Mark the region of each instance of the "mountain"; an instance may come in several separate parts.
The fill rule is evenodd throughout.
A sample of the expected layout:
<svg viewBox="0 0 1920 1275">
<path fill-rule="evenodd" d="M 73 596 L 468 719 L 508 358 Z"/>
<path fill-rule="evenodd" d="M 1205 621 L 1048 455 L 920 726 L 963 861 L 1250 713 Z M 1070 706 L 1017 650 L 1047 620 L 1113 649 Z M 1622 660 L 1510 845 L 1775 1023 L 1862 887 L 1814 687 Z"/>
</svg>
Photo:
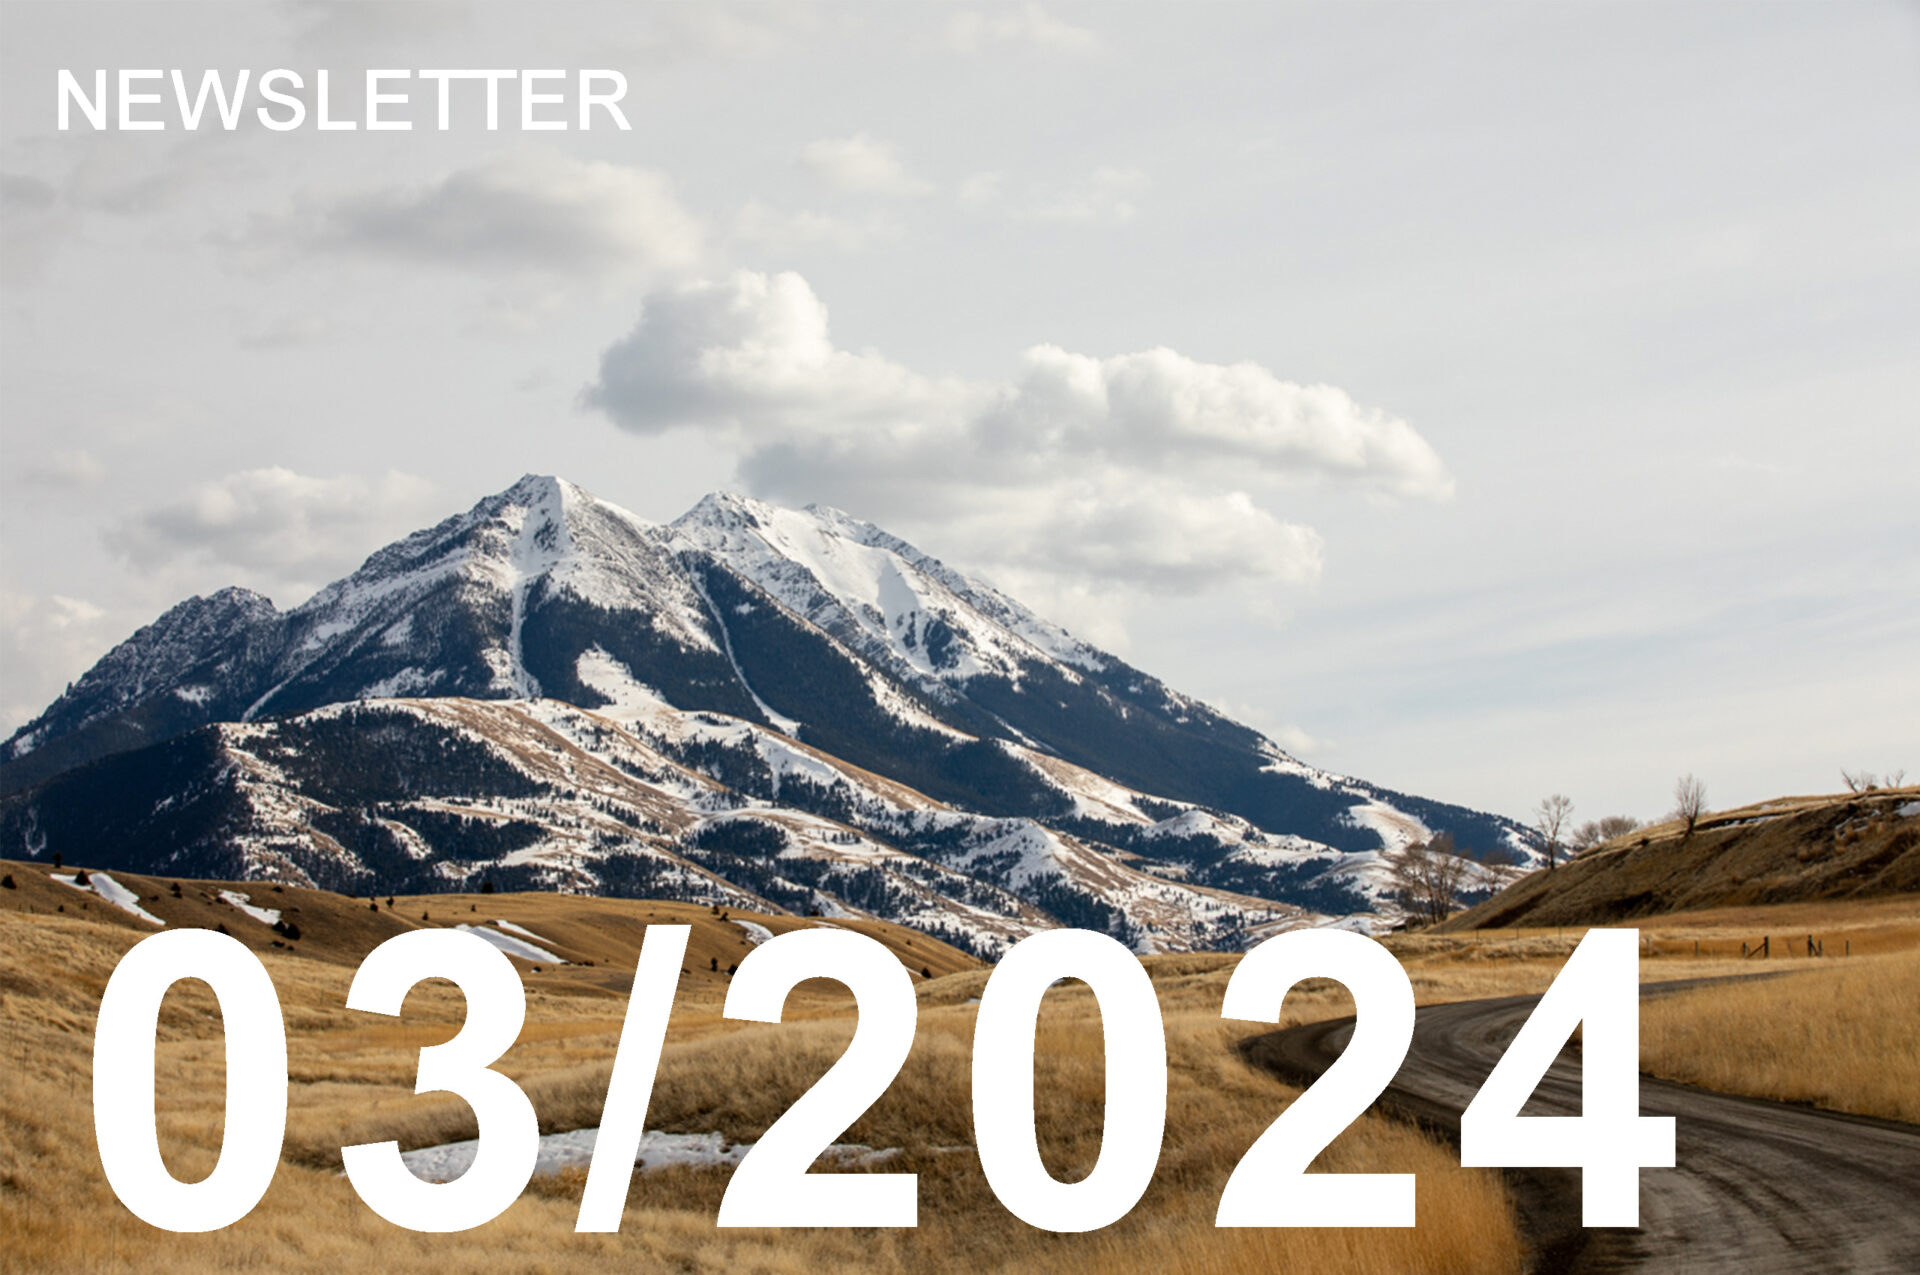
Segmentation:
<svg viewBox="0 0 1920 1275">
<path fill-rule="evenodd" d="M 1227 944 L 1299 914 L 1365 911 L 1379 894 L 1382 854 L 1438 830 L 1487 855 L 1530 856 L 1526 832 L 1509 821 L 1325 772 L 871 524 L 819 506 L 792 511 L 731 494 L 710 495 L 672 524 L 651 524 L 560 479 L 531 476 L 454 517 L 375 552 L 358 570 L 287 613 L 243 589 L 187 601 L 122 643 L 0 749 L 0 853 L 127 853 L 226 878 L 277 874 L 334 888 L 452 888 L 477 874 L 584 890 L 652 889 L 789 907 L 846 908 L 933 925 L 966 916 L 979 946 L 1068 918 L 1166 945 Z"/>
</svg>

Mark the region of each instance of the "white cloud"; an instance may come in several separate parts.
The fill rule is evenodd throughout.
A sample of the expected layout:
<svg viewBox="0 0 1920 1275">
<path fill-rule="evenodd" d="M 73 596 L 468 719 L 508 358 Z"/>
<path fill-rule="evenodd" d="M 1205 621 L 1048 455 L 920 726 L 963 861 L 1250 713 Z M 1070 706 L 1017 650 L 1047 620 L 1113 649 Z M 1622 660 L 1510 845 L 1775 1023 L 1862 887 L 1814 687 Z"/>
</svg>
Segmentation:
<svg viewBox="0 0 1920 1275">
<path fill-rule="evenodd" d="M 1301 757 L 1338 750 L 1338 743 L 1310 733 L 1297 724 L 1280 717 L 1261 704 L 1235 699 L 1202 695 L 1202 699 L 1217 711 L 1230 718 L 1255 728 L 1291 755 Z"/>
<path fill-rule="evenodd" d="M 106 468 L 90 451 L 83 449 L 65 449 L 54 451 L 37 460 L 28 462 L 20 472 L 20 477 L 27 485 L 68 490 L 96 486 L 106 477 Z"/>
<path fill-rule="evenodd" d="M 651 19 L 653 25 L 635 35 L 623 32 L 632 44 L 611 43 L 608 65 L 617 66 L 632 60 L 655 65 L 674 65 L 697 59 L 710 60 L 766 57 L 792 47 L 796 38 L 817 26 L 818 16 L 805 5 L 749 6 L 733 7 L 704 0 L 696 4 L 677 3 L 623 11 L 621 27 L 625 28 L 629 19 Z"/>
<path fill-rule="evenodd" d="M 285 606 L 354 567 L 366 553 L 437 514 L 436 488 L 424 479 L 393 471 L 377 476 L 310 477 L 277 466 L 240 471 L 197 485 L 180 498 L 129 517 L 105 533 L 108 546 L 142 569 L 194 565 L 224 568 Z"/>
<path fill-rule="evenodd" d="M 1042 195 L 1026 214 L 1038 220 L 1077 222 L 1110 221 L 1120 223 L 1131 221 L 1137 213 L 1136 201 L 1148 186 L 1147 175 L 1138 169 L 1121 167 L 1099 167 L 1084 180 L 1070 187 Z"/>
<path fill-rule="evenodd" d="M 69 220 L 58 207 L 60 190 L 51 183 L 29 174 L 0 172 L 0 230 L 6 235 L 6 250 L 0 253 L 0 282 L 10 287 L 31 284 L 39 279 L 56 243 L 69 228 Z"/>
<path fill-rule="evenodd" d="M 958 189 L 958 197 L 963 204 L 979 207 L 996 204 L 1003 196 L 1005 184 L 1005 174 L 998 171 L 982 171 L 970 175 L 962 181 Z"/>
<path fill-rule="evenodd" d="M 1116 463 L 1077 465 L 1062 457 L 1060 474 L 1006 489 L 973 484 L 964 489 L 965 505 L 949 509 L 941 524 L 942 540 L 959 546 L 998 573 L 1052 576 L 1067 582 L 1103 581 L 1154 594 L 1187 594 L 1240 578 L 1306 583 L 1318 577 L 1323 565 L 1321 537 L 1312 528 L 1290 523 L 1261 507 L 1245 491 L 1221 488 L 1193 477 L 1152 475 L 1139 466 Z M 892 512 L 912 516 L 904 504 Z"/>
<path fill-rule="evenodd" d="M 1138 168 L 1102 165 L 1079 179 L 1066 182 L 1033 186 L 1022 192 L 1010 192 L 1005 174 L 995 171 L 976 172 L 962 181 L 958 191 L 960 202 L 970 208 L 1019 220 L 1086 224 L 1101 223 L 1124 224 L 1138 216 L 1138 202 L 1151 184 L 1147 174 Z"/>
<path fill-rule="evenodd" d="M 607 350 L 585 401 L 638 434 L 699 427 L 736 452 L 743 481 L 762 494 L 788 501 L 823 500 L 880 521 L 939 526 L 942 539 L 979 565 L 1073 581 L 1103 580 L 1155 592 L 1184 592 L 1234 579 L 1311 581 L 1322 568 L 1320 536 L 1273 513 L 1268 503 L 1283 487 L 1304 480 L 1336 481 L 1386 496 L 1445 499 L 1453 483 L 1433 449 L 1405 421 L 1355 402 L 1338 387 L 1288 383 L 1257 363 L 1207 364 L 1164 348 L 1101 359 L 1046 345 L 1029 349 L 1018 377 L 998 384 L 929 377 L 870 351 L 846 351 L 832 342 L 826 308 L 800 275 L 741 272 L 725 281 L 693 284 L 651 295 L 635 330 Z"/>
<path fill-rule="evenodd" d="M 113 641 L 120 626 L 102 607 L 85 600 L 59 595 L 38 596 L 0 590 L 0 665 L 6 669 L 4 699 L 0 699 L 0 734 L 9 733 L 34 717 L 61 693 L 63 684 L 81 675 Z"/>
<path fill-rule="evenodd" d="M 885 214 L 870 215 L 856 220 L 808 210 L 782 210 L 757 200 L 749 200 L 735 217 L 732 228 L 733 238 L 761 249 L 784 252 L 799 248 L 828 247 L 844 251 L 855 251 L 876 241 L 899 238 L 900 226 Z"/>
<path fill-rule="evenodd" d="M 314 244 L 490 272 L 512 272 L 631 281 L 691 267 L 701 259 L 704 237 L 702 223 L 679 203 L 667 178 L 655 171 L 608 162 L 579 160 L 548 149 L 501 153 L 423 185 L 366 192 L 337 200 L 295 235 Z"/>
<path fill-rule="evenodd" d="M 803 147 L 797 159 L 800 165 L 838 189 L 851 193 L 895 197 L 922 196 L 933 189 L 932 185 L 908 172 L 897 156 L 892 144 L 861 134 L 848 137 L 817 140 Z"/>
<path fill-rule="evenodd" d="M 1285 724 L 1265 732 L 1287 752 L 1297 756 L 1306 756 L 1329 750 L 1329 742 L 1314 736 L 1296 725 Z"/>
<path fill-rule="evenodd" d="M 301 311 L 281 315 L 267 320 L 239 335 L 238 342 L 243 348 L 254 350 L 279 350 L 321 343 L 334 337 L 338 331 L 335 322 L 328 316 L 310 311 Z"/>
<path fill-rule="evenodd" d="M 1022 46 L 1054 54 L 1085 57 L 1098 53 L 1101 47 L 1098 38 L 1092 31 L 1053 17 L 1036 3 L 986 13 L 970 10 L 954 14 L 945 25 L 944 34 L 947 46 L 957 52 L 971 54 L 990 46 Z"/>
</svg>

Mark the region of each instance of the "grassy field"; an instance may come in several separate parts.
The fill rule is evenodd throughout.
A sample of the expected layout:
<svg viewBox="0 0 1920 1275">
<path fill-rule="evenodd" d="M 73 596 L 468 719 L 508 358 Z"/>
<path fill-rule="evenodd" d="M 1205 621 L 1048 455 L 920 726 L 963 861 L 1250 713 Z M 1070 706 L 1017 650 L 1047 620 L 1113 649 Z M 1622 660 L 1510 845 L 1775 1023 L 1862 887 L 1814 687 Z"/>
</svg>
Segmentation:
<svg viewBox="0 0 1920 1275">
<path fill-rule="evenodd" d="M 1216 1231 L 1211 1222 L 1221 1187 L 1242 1152 L 1296 1093 L 1240 1061 L 1234 1042 L 1250 1030 L 1217 1017 L 1235 957 L 1203 955 L 1148 960 L 1167 1024 L 1171 1084 L 1165 1146 L 1152 1187 L 1127 1219 L 1092 1235 L 1058 1236 L 1022 1225 L 993 1199 L 972 1153 L 968 1065 L 975 998 L 988 975 L 968 956 L 899 927 L 850 922 L 885 943 L 913 974 L 922 1006 L 914 1054 L 887 1094 L 842 1137 L 903 1152 L 877 1170 L 920 1175 L 921 1225 L 913 1230 L 719 1231 L 712 1223 L 730 1169 L 688 1169 L 636 1175 L 619 1236 L 574 1235 L 582 1173 L 542 1177 L 499 1220 L 463 1235 L 420 1236 L 388 1225 L 361 1204 L 337 1169 L 339 1145 L 395 1137 L 408 1147 L 473 1136 L 471 1116 L 458 1100 L 411 1095 L 415 1049 L 450 1037 L 463 1014 L 457 991 L 437 983 L 415 989 L 398 1023 L 341 1009 L 354 964 L 380 939 L 408 928 L 504 917 L 542 936 L 570 965 L 518 963 L 528 988 L 528 1025 L 501 1067 L 526 1088 L 547 1131 L 597 1124 L 638 940 L 649 920 L 695 927 L 647 1126 L 753 1140 L 837 1057 L 850 1033 L 849 1002 L 834 984 L 802 984 L 781 1025 L 736 1024 L 720 1016 L 727 967 L 751 950 L 740 927 L 691 905 L 497 895 L 358 901 L 306 891 L 239 887 L 301 924 L 291 945 L 219 901 L 213 886 L 118 875 L 170 924 L 222 924 L 261 955 L 284 1002 L 293 1083 L 284 1158 L 268 1196 L 249 1218 L 221 1232 L 182 1237 L 149 1229 L 115 1202 L 99 1168 L 90 1119 L 92 1025 L 101 990 L 120 955 L 151 928 L 29 865 L 11 864 L 18 890 L 0 891 L 0 1003 L 7 1029 L 0 1062 L 0 1268 L 26 1270 L 172 1271 L 226 1268 L 565 1271 L 616 1261 L 686 1271 L 817 1271 L 824 1268 L 1094 1271 L 1149 1264 L 1175 1271 L 1499 1272 L 1519 1269 L 1521 1254 L 1511 1210 L 1497 1175 L 1460 1169 L 1449 1151 L 1406 1127 L 1371 1118 L 1357 1123 L 1322 1156 L 1322 1169 L 1418 1174 L 1421 1224 L 1413 1230 Z M 225 1064 L 214 999 L 201 984 L 181 983 L 168 997 L 159 1032 L 159 1126 L 168 1167 L 185 1181 L 210 1172 L 220 1142 Z M 1047 1164 L 1063 1180 L 1085 1175 L 1098 1152 L 1104 1061 L 1093 998 L 1071 983 L 1048 995 L 1040 1026 L 1038 1127 Z M 1538 963 L 1433 961 L 1416 978 L 1430 999 L 1473 990 Z M 1290 1022 L 1347 1012 L 1339 986 L 1315 981 L 1287 1000 Z M 817 921 L 742 915 L 777 932 Z"/>
<path fill-rule="evenodd" d="M 1643 982 L 1770 977 L 1688 990 L 1645 1000 L 1641 1013 L 1641 1068 L 1652 1074 L 1708 1088 L 1920 1123 L 1920 896 L 1912 895 L 1703 909 L 1641 920 Z M 1542 989 L 1554 966 L 1537 953 L 1569 950 L 1582 930 L 1569 927 L 1406 935 L 1388 940 L 1412 976 L 1421 1001 L 1444 1000 Z"/>
<path fill-rule="evenodd" d="M 1149 957 L 1169 1036 L 1170 1088 L 1166 1142 L 1153 1186 L 1126 1220 L 1089 1236 L 1057 1236 L 1022 1225 L 994 1200 L 970 1151 L 969 1056 L 974 1006 L 989 972 L 965 954 L 901 927 L 858 921 L 912 972 L 921 1005 L 915 1051 L 887 1094 L 840 1139 L 903 1150 L 878 1170 L 920 1175 L 922 1225 L 910 1231 L 720 1231 L 712 1225 L 729 1168 L 636 1174 L 620 1236 L 574 1235 L 582 1172 L 543 1177 L 495 1223 L 459 1236 L 415 1236 L 373 1216 L 339 1174 L 339 1146 L 394 1137 L 409 1148 L 474 1136 L 471 1113 L 456 1099 L 411 1094 L 416 1049 L 450 1037 L 464 1013 L 457 990 L 435 982 L 416 988 L 398 1022 L 341 1009 L 354 965 L 381 939 L 408 929 L 505 918 L 534 932 L 569 964 L 517 962 L 528 989 L 528 1024 L 501 1067 L 529 1092 L 546 1132 L 597 1124 L 636 950 L 648 922 L 684 922 L 694 927 L 647 1126 L 752 1141 L 838 1056 L 851 1032 L 848 998 L 833 983 L 802 984 L 777 1027 L 723 1019 L 727 970 L 752 948 L 734 919 L 691 905 L 519 895 L 354 900 L 310 891 L 239 886 L 302 927 L 292 943 L 219 901 L 215 884 L 118 876 L 173 925 L 224 925 L 267 963 L 285 1008 L 293 1083 L 283 1164 L 263 1204 L 241 1224 L 203 1237 L 156 1233 L 120 1208 L 101 1176 L 91 1130 L 91 1042 L 100 991 L 120 954 L 152 929 L 93 896 L 48 880 L 39 865 L 5 864 L 19 888 L 0 892 L 0 1002 L 7 1030 L 0 1057 L 0 1269 L 165 1270 L 261 1266 L 297 1270 L 375 1263 L 393 1270 L 488 1264 L 511 1270 L 566 1271 L 613 1259 L 681 1270 L 951 1269 L 1076 1272 L 1152 1266 L 1177 1271 L 1459 1272 L 1517 1270 L 1522 1258 L 1513 1215 L 1497 1176 L 1460 1169 L 1449 1151 L 1405 1127 L 1369 1118 L 1352 1127 L 1321 1159 L 1322 1169 L 1419 1174 L 1420 1225 L 1412 1231 L 1216 1231 L 1211 1222 L 1222 1184 L 1243 1151 L 1296 1092 L 1241 1063 L 1234 1042 L 1256 1030 L 1217 1017 L 1232 955 Z M 1785 978 L 1659 998 L 1642 1015 L 1645 1066 L 1697 1084 L 1915 1119 L 1913 1036 L 1920 994 L 1920 899 L 1907 898 L 1703 911 L 1643 923 L 1642 979 L 1653 981 L 1779 971 Z M 224 1062 L 215 1004 L 204 986 L 186 982 L 170 994 L 161 1022 L 159 1127 L 169 1168 L 188 1181 L 210 1172 L 220 1140 Z M 1047 996 L 1040 1033 L 1038 1125 L 1048 1166 L 1067 1181 L 1087 1173 L 1098 1151 L 1103 1061 L 1096 1007 L 1085 989 L 1068 983 Z M 1582 933 L 1573 928 L 1396 936 L 1389 941 L 1423 1003 L 1544 990 Z M 1313 979 L 1287 998 L 1287 1022 L 1351 1013 L 1340 985 Z M 778 933 L 819 921 L 739 915 Z M 1788 934 L 1800 954 L 1812 934 L 1827 957 L 1786 956 Z M 1769 934 L 1771 960 L 1739 957 Z"/>
<path fill-rule="evenodd" d="M 1649 1001 L 1642 1009 L 1642 1066 L 1654 1074 L 1722 1091 L 1814 1105 L 1830 1109 L 1920 1123 L 1920 949 L 1912 948 L 1852 960 L 1805 962 L 1815 967 L 1737 986 L 1703 988 Z"/>
</svg>

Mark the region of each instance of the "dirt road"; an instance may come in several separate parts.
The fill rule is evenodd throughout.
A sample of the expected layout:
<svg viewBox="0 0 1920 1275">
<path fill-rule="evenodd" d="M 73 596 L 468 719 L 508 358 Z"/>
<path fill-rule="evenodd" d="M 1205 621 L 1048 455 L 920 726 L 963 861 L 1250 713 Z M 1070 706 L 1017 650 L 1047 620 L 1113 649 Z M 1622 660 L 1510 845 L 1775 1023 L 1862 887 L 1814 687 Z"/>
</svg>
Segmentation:
<svg viewBox="0 0 1920 1275">
<path fill-rule="evenodd" d="M 1677 1168 L 1641 1171 L 1641 1228 L 1584 1230 L 1580 1225 L 1579 1173 L 1570 1169 L 1509 1171 L 1537 1272 L 1767 1272 L 1920 1272 L 1920 1127 L 1720 1094 L 1645 1077 L 1641 1081 L 1641 1113 L 1677 1119 Z M 1457 1140 L 1459 1115 L 1538 1000 L 1529 996 L 1429 1006 L 1419 1009 L 1410 1053 L 1380 1106 Z M 1247 1057 L 1293 1083 L 1309 1083 L 1337 1057 L 1351 1035 L 1351 1018 L 1283 1030 L 1247 1042 Z M 1555 1062 L 1523 1114 L 1578 1115 L 1580 1110 L 1579 1056 L 1568 1050 Z"/>
</svg>

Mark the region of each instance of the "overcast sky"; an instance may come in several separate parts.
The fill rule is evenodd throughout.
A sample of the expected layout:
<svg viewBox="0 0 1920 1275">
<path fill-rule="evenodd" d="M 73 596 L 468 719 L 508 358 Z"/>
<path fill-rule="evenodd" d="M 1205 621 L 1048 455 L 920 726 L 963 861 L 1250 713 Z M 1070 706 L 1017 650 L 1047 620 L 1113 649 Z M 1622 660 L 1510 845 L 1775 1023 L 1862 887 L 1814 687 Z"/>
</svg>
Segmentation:
<svg viewBox="0 0 1920 1275">
<path fill-rule="evenodd" d="M 1662 813 L 1679 772 L 1703 777 L 1713 806 L 1837 787 L 1840 767 L 1920 768 L 1920 9 L 1888 3 L 1625 5 L 456 5 L 5 5 L 1 11 L 0 728 L 25 722 L 110 646 L 184 596 L 241 582 L 290 607 L 385 543 L 533 472 L 558 473 L 646 517 L 667 521 L 715 487 L 837 506 L 886 526 L 1330 768 L 1520 817 L 1548 791 L 1572 795 L 1578 816 Z M 522 133 L 509 85 L 497 133 L 461 98 L 448 131 L 434 129 L 431 86 L 412 86 L 414 131 L 273 131 L 203 127 L 149 131 L 56 130 L 56 69 L 268 70 L 332 71 L 337 114 L 356 119 L 365 67 L 618 68 L 633 129 Z"/>
</svg>

